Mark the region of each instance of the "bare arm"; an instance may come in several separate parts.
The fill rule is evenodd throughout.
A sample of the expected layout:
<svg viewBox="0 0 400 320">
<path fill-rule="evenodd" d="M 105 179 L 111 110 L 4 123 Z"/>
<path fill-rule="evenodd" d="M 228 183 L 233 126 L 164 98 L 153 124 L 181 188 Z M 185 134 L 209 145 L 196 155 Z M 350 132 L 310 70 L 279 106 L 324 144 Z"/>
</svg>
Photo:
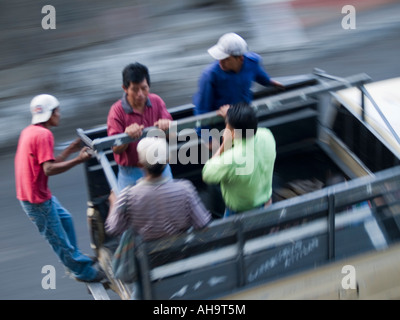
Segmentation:
<svg viewBox="0 0 400 320">
<path fill-rule="evenodd" d="M 80 138 L 77 138 L 65 149 L 57 156 L 56 157 L 54 161 L 56 163 L 64 161 L 69 157 L 72 153 L 79 152 L 81 148 L 81 142 Z"/>
<path fill-rule="evenodd" d="M 271 78 L 270 82 L 273 86 L 279 89 L 284 90 L 285 88 L 285 86 L 281 83 L 279 81 L 273 80 Z"/>
<path fill-rule="evenodd" d="M 44 172 L 46 176 L 50 176 L 62 173 L 77 165 L 86 161 L 91 158 L 91 154 L 88 153 L 89 148 L 87 147 L 83 147 L 80 152 L 79 155 L 72 159 L 68 160 L 63 160 L 63 156 L 59 156 L 53 161 L 48 161 L 43 163 L 42 165 Z M 65 152 L 65 154 L 69 152 Z"/>
<path fill-rule="evenodd" d="M 136 139 L 141 137 L 144 126 L 143 125 L 139 125 L 136 123 L 134 123 L 127 127 L 126 126 L 125 133 L 128 134 L 132 139 Z M 117 154 L 121 154 L 122 153 L 128 148 L 129 144 L 124 144 L 122 145 L 113 147 L 113 152 Z"/>
</svg>

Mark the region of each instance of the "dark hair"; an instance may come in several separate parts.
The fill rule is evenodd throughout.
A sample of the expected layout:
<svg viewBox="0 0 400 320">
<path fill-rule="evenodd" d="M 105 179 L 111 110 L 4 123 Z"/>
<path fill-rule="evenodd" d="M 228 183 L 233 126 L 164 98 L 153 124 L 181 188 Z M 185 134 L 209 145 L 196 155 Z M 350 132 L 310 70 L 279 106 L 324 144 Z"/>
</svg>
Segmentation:
<svg viewBox="0 0 400 320">
<path fill-rule="evenodd" d="M 153 165 L 146 166 L 147 171 L 148 169 L 149 174 L 155 177 L 156 177 L 160 176 L 163 172 L 166 166 L 166 164 L 161 164 L 157 162 Z"/>
<path fill-rule="evenodd" d="M 257 130 L 258 122 L 255 111 L 252 106 L 247 103 L 241 102 L 230 106 L 227 112 L 226 120 L 229 125 L 235 129 L 242 130 L 242 137 L 243 139 L 247 138 L 247 129 L 253 130 L 252 134 L 251 136 L 255 135 Z"/>
<path fill-rule="evenodd" d="M 126 89 L 127 88 L 129 87 L 131 82 L 134 83 L 140 83 L 145 79 L 146 79 L 149 86 L 150 86 L 150 79 L 149 72 L 147 67 L 137 62 L 128 65 L 125 67 L 122 73 L 123 77 L 123 85 Z"/>
</svg>

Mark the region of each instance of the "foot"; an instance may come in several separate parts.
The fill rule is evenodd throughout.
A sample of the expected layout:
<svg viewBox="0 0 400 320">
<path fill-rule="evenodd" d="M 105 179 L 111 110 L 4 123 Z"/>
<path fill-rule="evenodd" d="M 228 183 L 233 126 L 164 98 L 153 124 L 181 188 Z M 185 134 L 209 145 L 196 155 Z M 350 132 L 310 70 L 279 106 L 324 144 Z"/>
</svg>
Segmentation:
<svg viewBox="0 0 400 320">
<path fill-rule="evenodd" d="M 92 261 L 92 265 L 96 264 L 98 261 L 98 260 L 97 256 L 88 256 Z"/>
</svg>

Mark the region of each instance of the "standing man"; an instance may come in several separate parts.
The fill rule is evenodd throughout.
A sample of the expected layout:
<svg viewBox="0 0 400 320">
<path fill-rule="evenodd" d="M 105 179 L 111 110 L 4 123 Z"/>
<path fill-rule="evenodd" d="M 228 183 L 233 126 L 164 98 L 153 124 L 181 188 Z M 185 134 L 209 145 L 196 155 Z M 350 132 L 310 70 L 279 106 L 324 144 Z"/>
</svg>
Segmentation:
<svg viewBox="0 0 400 320">
<path fill-rule="evenodd" d="M 210 160 L 206 162 L 203 168 L 202 175 L 204 182 L 211 184 L 220 184 L 223 198 L 226 206 L 224 217 L 250 210 L 267 206 L 271 203 L 273 174 L 276 155 L 276 145 L 274 137 L 271 131 L 266 128 L 258 128 L 258 122 L 254 109 L 249 105 L 241 103 L 219 109 L 218 113 L 226 119 L 226 127 L 224 131 L 222 144 Z"/>
<path fill-rule="evenodd" d="M 251 88 L 254 81 L 264 86 L 274 86 L 279 88 L 283 88 L 282 84 L 274 80 L 272 80 L 262 66 L 262 60 L 260 56 L 253 52 L 249 52 L 246 41 L 236 33 L 228 33 L 219 38 L 218 43 L 209 49 L 208 53 L 216 60 L 204 70 L 199 80 L 198 91 L 193 98 L 193 102 L 195 106 L 194 112 L 196 115 L 205 113 L 216 110 L 225 105 L 230 105 L 242 102 L 250 104 L 253 98 Z"/>
<path fill-rule="evenodd" d="M 140 138 L 145 127 L 155 126 L 164 131 L 168 130 L 172 117 L 168 111 L 164 102 L 159 96 L 150 92 L 150 77 L 147 67 L 141 64 L 136 62 L 125 67 L 123 71 L 123 83 L 122 87 L 124 91 L 123 97 L 112 105 L 107 118 L 107 128 L 109 136 L 122 133 L 126 133 L 133 139 Z M 113 147 L 114 157 L 118 165 L 118 187 L 120 191 L 127 186 L 136 184 L 136 181 L 144 176 L 144 172 L 138 161 L 137 147 L 138 141 Z M 168 164 L 163 172 L 163 176 L 172 177 L 171 169 Z"/>
<path fill-rule="evenodd" d="M 50 190 L 48 186 L 48 177 L 54 175 L 62 173 L 90 158 L 87 147 L 80 149 L 80 139 L 75 140 L 58 156 L 54 157 L 54 138 L 50 128 L 58 126 L 60 118 L 59 101 L 53 96 L 44 94 L 33 97 L 30 106 L 32 117 L 32 123 L 21 132 L 15 157 L 16 195 L 23 209 L 31 220 L 37 227 L 40 233 L 49 243 L 62 262 L 73 274 L 77 280 L 88 282 L 95 282 L 100 281 L 105 277 L 103 272 L 93 267 L 94 261 L 89 257 L 81 253 L 78 247 L 72 216 L 60 203 Z M 79 154 L 74 158 L 67 160 L 70 155 L 80 150 Z"/>
</svg>

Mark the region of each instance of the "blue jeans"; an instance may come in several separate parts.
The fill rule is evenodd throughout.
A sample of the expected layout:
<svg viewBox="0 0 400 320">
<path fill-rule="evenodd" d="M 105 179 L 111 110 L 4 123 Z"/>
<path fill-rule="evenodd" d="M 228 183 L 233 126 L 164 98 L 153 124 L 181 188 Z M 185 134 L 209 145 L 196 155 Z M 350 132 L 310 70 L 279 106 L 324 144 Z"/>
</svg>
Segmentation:
<svg viewBox="0 0 400 320">
<path fill-rule="evenodd" d="M 77 279 L 85 281 L 93 280 L 96 276 L 98 271 L 94 268 L 92 259 L 87 256 L 82 254 L 78 248 L 77 244 L 77 240 L 74 228 L 72 216 L 59 202 L 55 196 L 49 200 L 39 204 L 34 204 L 27 201 L 20 201 L 22 208 L 30 219 L 37 227 L 41 235 L 46 239 L 62 262 L 74 275 Z"/>
<path fill-rule="evenodd" d="M 145 172 L 142 168 L 136 167 L 118 166 L 118 180 L 117 178 L 118 187 L 120 191 L 122 190 L 129 185 L 135 185 L 139 179 L 143 178 L 145 176 Z M 173 178 L 171 168 L 169 164 L 167 164 L 162 174 L 162 177 L 168 177 Z"/>
</svg>

